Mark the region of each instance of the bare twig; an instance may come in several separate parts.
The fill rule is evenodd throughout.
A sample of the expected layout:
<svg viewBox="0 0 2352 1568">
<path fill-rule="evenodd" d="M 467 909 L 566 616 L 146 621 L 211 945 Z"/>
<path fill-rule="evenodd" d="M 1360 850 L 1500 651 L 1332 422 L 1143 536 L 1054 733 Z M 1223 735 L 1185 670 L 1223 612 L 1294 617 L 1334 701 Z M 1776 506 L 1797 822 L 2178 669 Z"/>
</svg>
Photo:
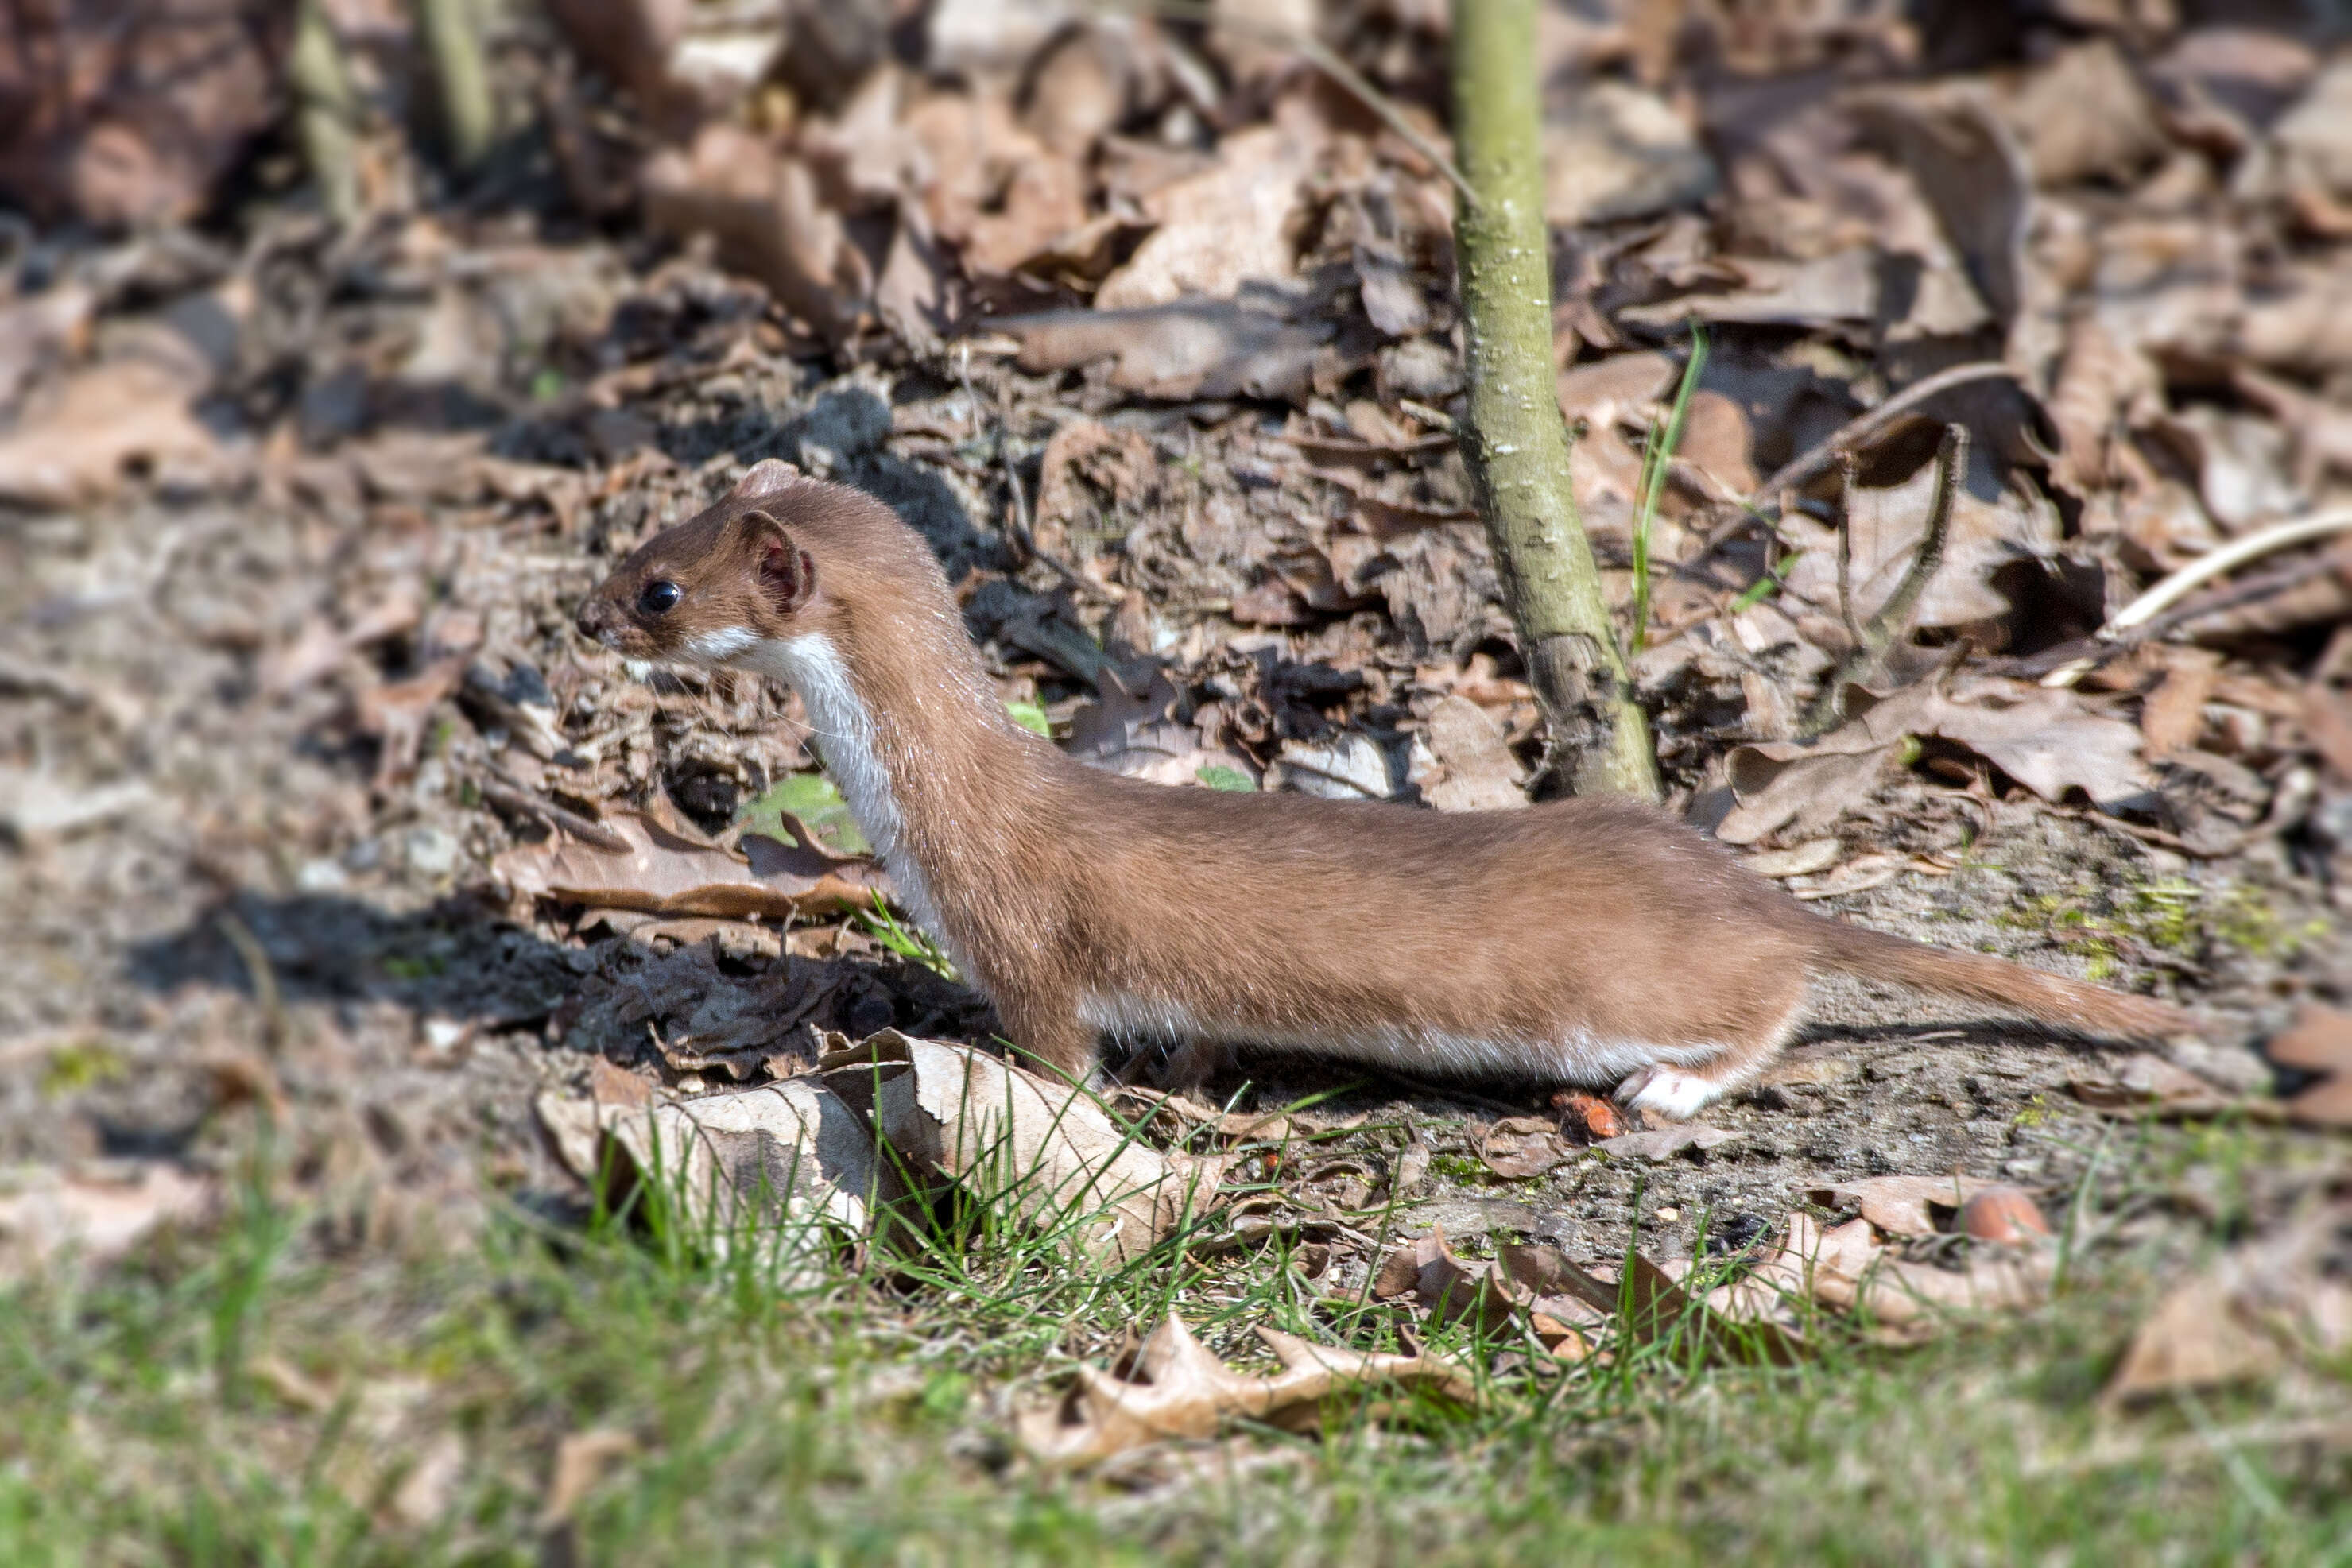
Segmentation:
<svg viewBox="0 0 2352 1568">
<path fill-rule="evenodd" d="M 1780 494 L 1805 483 L 1837 461 L 1838 454 L 1859 450 L 1900 417 L 1953 387 L 1988 379 L 2017 380 L 2016 372 L 2003 362 L 1978 361 L 1952 367 L 1904 389 L 1861 414 L 1779 469 L 1757 487 L 1753 497 L 1758 509 L 1777 512 Z"/>
<path fill-rule="evenodd" d="M 2170 574 L 2132 601 L 2094 633 L 2087 649 L 2044 674 L 2040 684 L 2051 687 L 2071 686 L 2101 665 L 2190 621 L 2283 591 L 2329 569 L 2329 556 L 2323 554 L 2231 592 L 2189 604 L 2179 603 L 2199 587 L 2263 555 L 2352 529 L 2352 507 L 2271 526 L 2201 556 Z"/>
<path fill-rule="evenodd" d="M 511 811 L 539 819 L 552 829 L 558 829 L 583 841 L 616 852 L 631 852 L 635 847 L 623 835 L 591 818 L 569 809 L 489 769 L 477 781 L 483 798 Z"/>
<path fill-rule="evenodd" d="M 1849 450 L 1838 455 L 1842 477 L 1841 500 L 1846 514 L 1838 529 L 1838 548 L 1836 585 L 1840 615 L 1853 649 L 1863 646 L 1864 635 L 1853 611 L 1851 580 L 1852 549 L 1851 510 L 1856 487 L 1855 477 L 1856 464 L 1853 453 Z"/>
<path fill-rule="evenodd" d="M 1937 454 L 1935 482 L 1925 534 L 1906 572 L 1894 592 L 1866 622 L 1857 623 L 1850 602 L 1851 508 L 1840 531 L 1839 584 L 1841 609 L 1855 643 L 1830 673 L 1800 729 L 1802 736 L 1821 735 L 1843 717 L 1845 688 L 1851 684 L 1868 682 L 1940 566 L 1959 486 L 1964 481 L 1969 446 L 1967 429 L 1956 423 L 1947 425 Z"/>
<path fill-rule="evenodd" d="M 1989 672 L 2033 678 L 2049 686 L 2071 686 L 2096 668 L 2129 655 L 2144 645 L 2206 618 L 2263 601 L 2351 565 L 2340 552 L 2324 552 L 2289 562 L 2226 586 L 2218 586 L 2121 632 L 2078 639 L 2028 657 L 1992 661 Z"/>
</svg>

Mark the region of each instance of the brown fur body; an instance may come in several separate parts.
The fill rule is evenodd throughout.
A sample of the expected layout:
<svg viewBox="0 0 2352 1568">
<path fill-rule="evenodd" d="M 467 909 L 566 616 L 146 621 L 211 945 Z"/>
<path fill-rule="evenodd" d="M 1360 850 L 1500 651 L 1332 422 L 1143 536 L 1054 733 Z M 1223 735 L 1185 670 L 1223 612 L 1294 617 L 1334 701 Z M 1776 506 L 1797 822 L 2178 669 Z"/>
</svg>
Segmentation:
<svg viewBox="0 0 2352 1568">
<path fill-rule="evenodd" d="M 1444 815 L 1407 806 L 1154 786 L 1087 768 L 1007 719 L 966 636 L 936 560 L 919 538 L 877 501 L 767 463 L 712 510 L 643 546 L 582 609 L 582 631 L 634 657 L 763 671 L 799 687 L 830 768 L 914 913 L 996 1004 L 1011 1040 L 1060 1071 L 1085 1073 L 1103 1030 L 1170 1041 L 1259 1043 L 1418 1069 L 1614 1085 L 1634 1103 L 1680 1116 L 1759 1071 L 1800 1020 L 1809 973 L 1830 969 L 1959 996 L 2084 1031 L 2156 1035 L 2187 1026 L 2171 1007 L 1977 956 L 1955 954 L 1820 917 L 1660 811 L 1617 799 L 1572 799 L 1507 812 Z"/>
</svg>

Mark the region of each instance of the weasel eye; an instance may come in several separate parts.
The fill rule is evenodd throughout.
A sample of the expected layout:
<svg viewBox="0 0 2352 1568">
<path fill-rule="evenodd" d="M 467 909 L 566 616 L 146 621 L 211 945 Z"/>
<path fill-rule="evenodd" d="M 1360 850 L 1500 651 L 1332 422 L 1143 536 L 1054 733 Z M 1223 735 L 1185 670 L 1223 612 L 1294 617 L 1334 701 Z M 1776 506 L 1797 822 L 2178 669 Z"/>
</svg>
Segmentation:
<svg viewBox="0 0 2352 1568">
<path fill-rule="evenodd" d="M 662 615 L 675 608 L 682 597 L 682 591 L 675 582 L 667 580 L 656 580 L 643 588 L 638 600 L 638 608 L 648 615 Z"/>
</svg>

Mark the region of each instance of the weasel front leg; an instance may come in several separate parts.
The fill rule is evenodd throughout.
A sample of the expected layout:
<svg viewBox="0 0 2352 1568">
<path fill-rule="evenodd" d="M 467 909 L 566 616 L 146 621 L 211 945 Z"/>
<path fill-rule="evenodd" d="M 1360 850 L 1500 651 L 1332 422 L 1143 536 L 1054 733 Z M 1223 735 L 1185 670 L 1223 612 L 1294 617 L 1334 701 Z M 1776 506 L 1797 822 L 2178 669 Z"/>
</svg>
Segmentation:
<svg viewBox="0 0 2352 1568">
<path fill-rule="evenodd" d="M 1016 1062 L 1043 1077 L 1084 1084 L 1097 1065 L 1097 1032 L 1080 1019 L 1075 996 L 1009 986 L 991 989 Z"/>
</svg>

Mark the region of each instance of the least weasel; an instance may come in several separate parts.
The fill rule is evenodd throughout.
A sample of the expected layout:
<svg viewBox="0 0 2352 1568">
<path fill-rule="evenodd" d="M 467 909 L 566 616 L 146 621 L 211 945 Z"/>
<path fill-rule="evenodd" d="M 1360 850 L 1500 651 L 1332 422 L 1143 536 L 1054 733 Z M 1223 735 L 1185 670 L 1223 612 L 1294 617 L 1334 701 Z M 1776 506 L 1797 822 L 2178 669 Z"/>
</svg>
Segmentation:
<svg viewBox="0 0 2352 1568">
<path fill-rule="evenodd" d="M 982 666 L 932 551 L 884 504 L 770 460 L 754 465 L 721 502 L 638 548 L 578 611 L 581 632 L 631 658 L 759 673 L 797 689 L 826 765 L 911 913 L 992 1001 L 1013 1043 L 1064 1074 L 1088 1073 L 1103 1030 L 1184 1049 L 1227 1042 L 1325 1054 L 1412 1070 L 1611 1086 L 1630 1105 L 1679 1119 L 1758 1076 L 1801 1020 L 1810 972 L 1834 971 L 1961 998 L 2081 1031 L 2131 1036 L 2174 1034 L 2189 1024 L 2171 1005 L 1836 922 L 1748 873 L 1696 832 L 1652 808 L 1615 799 L 1568 799 L 1514 811 L 1450 815 L 1394 804 L 1157 786 L 1094 770 L 1010 721 Z"/>
</svg>

